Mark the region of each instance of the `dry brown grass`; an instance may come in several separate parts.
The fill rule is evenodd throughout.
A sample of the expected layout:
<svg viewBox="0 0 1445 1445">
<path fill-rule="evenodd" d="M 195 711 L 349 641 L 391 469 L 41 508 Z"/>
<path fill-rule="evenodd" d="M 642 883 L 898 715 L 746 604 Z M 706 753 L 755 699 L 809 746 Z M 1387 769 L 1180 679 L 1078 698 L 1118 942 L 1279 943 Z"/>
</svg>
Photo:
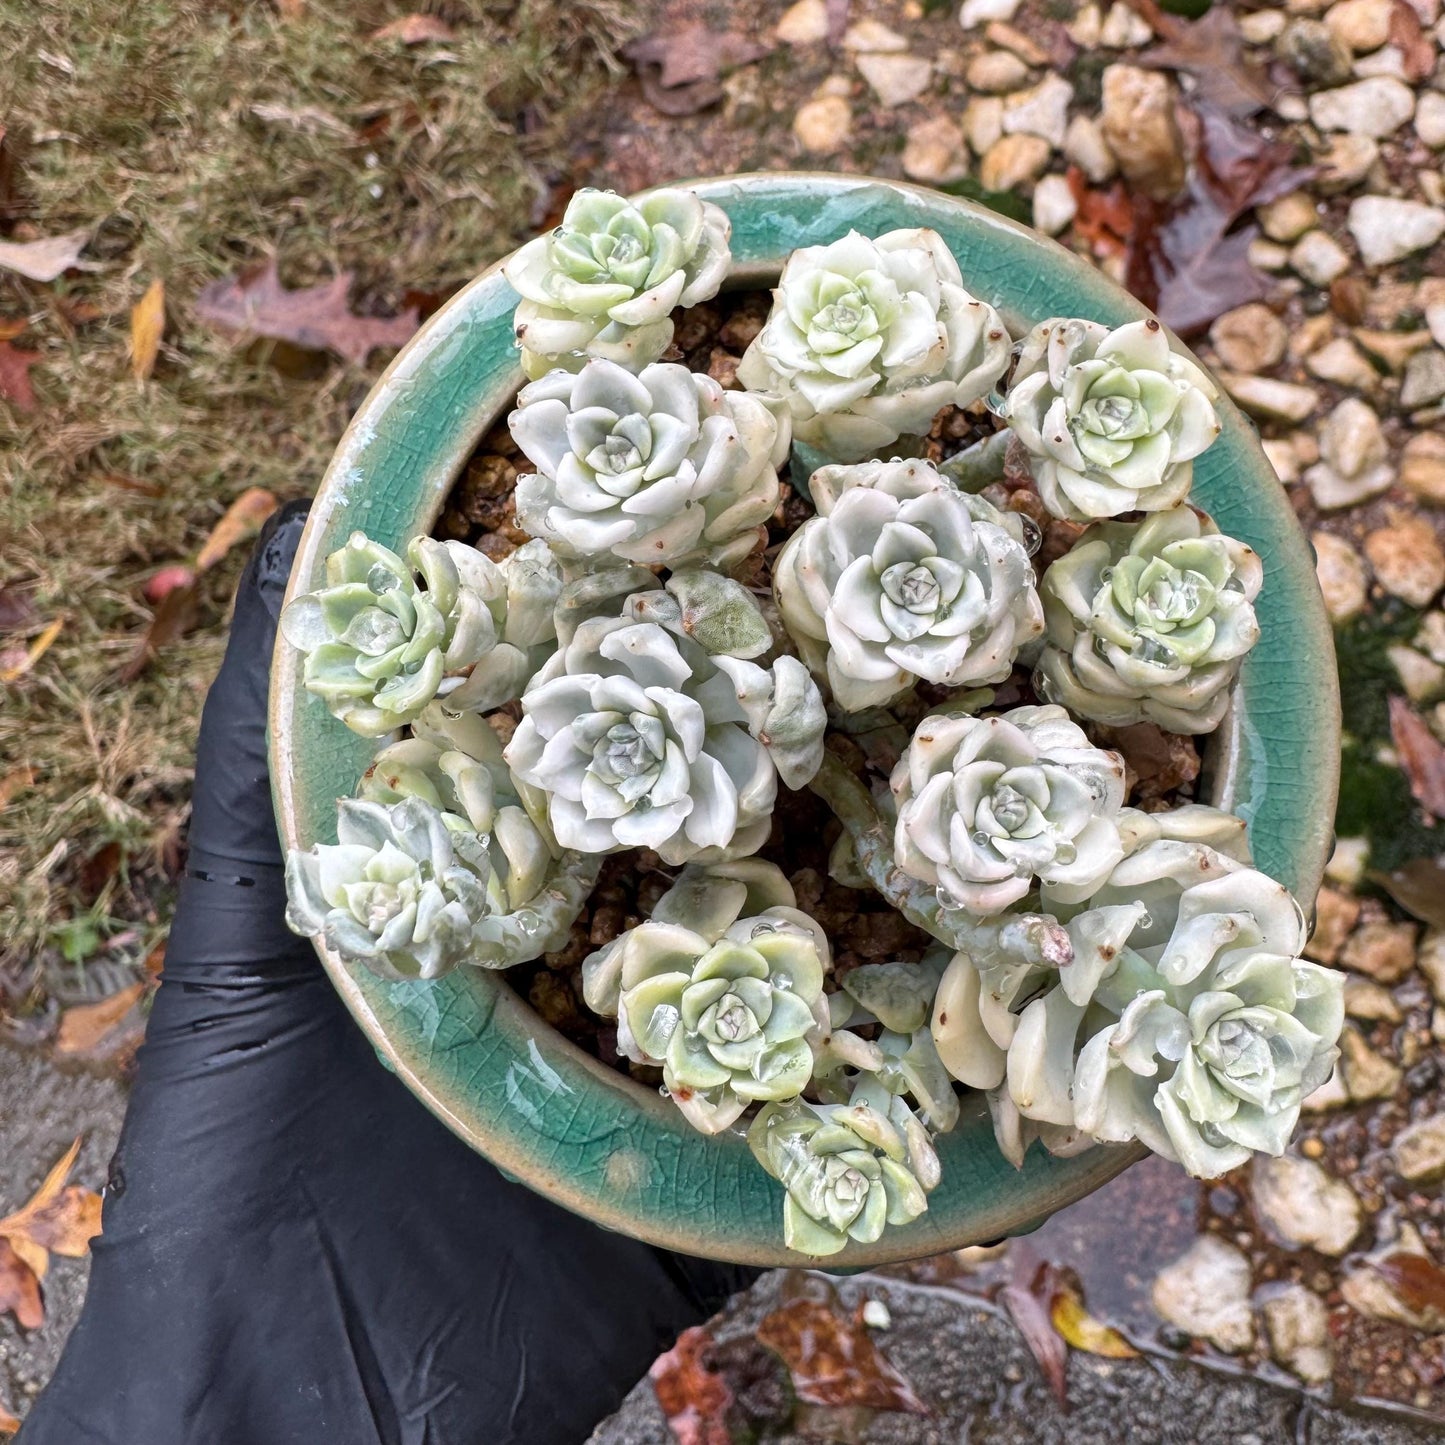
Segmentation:
<svg viewBox="0 0 1445 1445">
<path fill-rule="evenodd" d="M 39 409 L 23 417 L 0 402 L 0 587 L 29 589 L 37 627 L 63 613 L 61 634 L 29 676 L 0 690 L 0 782 L 34 773 L 0 811 L 0 974 L 14 1003 L 83 982 L 59 960 L 89 960 L 97 978 L 144 955 L 164 930 L 168 904 L 162 856 L 183 826 L 198 710 L 223 648 L 225 616 L 241 553 L 206 578 L 198 624 L 131 685 L 118 678 L 151 616 L 141 587 L 158 565 L 190 559 L 228 502 L 250 485 L 287 497 L 311 491 L 337 438 L 386 358 L 360 369 L 257 346 L 240 350 L 191 319 L 191 299 L 205 282 L 274 253 L 288 285 L 305 285 L 352 268 L 358 309 L 384 315 L 404 307 L 407 291 L 446 292 L 512 246 L 539 221 L 564 141 L 614 72 L 616 46 L 637 28 L 630 0 L 458 0 L 426 7 L 383 0 L 305 0 L 295 19 L 258 0 L 0 0 L 0 117 L 19 146 L 18 202 L 1 221 L 13 240 L 91 227 L 90 270 L 45 287 L 0 272 L 0 318 L 29 317 Z M 157 276 L 166 283 L 168 323 L 155 378 L 140 387 L 127 361 L 128 311 Z M 370 38 L 379 25 L 423 7 L 455 26 L 455 41 L 412 47 Z"/>
</svg>

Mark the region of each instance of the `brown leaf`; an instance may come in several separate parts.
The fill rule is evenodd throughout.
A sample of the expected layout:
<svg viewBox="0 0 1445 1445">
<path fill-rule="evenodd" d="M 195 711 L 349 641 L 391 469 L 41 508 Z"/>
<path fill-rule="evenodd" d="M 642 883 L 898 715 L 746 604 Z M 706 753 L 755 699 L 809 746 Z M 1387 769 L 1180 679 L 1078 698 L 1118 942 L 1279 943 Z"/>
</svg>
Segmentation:
<svg viewBox="0 0 1445 1445">
<path fill-rule="evenodd" d="M 861 1323 L 823 1302 L 808 1298 L 793 1298 L 763 1318 L 756 1332 L 759 1340 L 782 1358 L 790 1373 L 798 1398 L 811 1404 L 902 1411 L 918 1415 L 930 1415 L 930 1408 L 918 1397 L 909 1381 L 886 1359 Z"/>
<path fill-rule="evenodd" d="M 671 30 L 657 31 L 633 41 L 623 48 L 623 54 L 634 64 L 646 99 L 663 114 L 679 116 L 697 113 L 722 99 L 721 75 L 752 62 L 771 52 L 772 47 L 734 30 L 716 31 L 696 20 Z"/>
<path fill-rule="evenodd" d="M 5 317 L 0 319 L 0 342 L 13 340 L 23 334 L 29 328 L 29 317 Z"/>
<path fill-rule="evenodd" d="M 65 614 L 60 614 L 34 640 L 16 662 L 0 670 L 0 682 L 13 683 L 31 671 L 35 665 L 49 648 L 61 631 L 65 621 Z"/>
<path fill-rule="evenodd" d="M 36 409 L 37 402 L 28 370 L 42 359 L 41 353 L 17 349 L 7 341 L 0 341 L 0 398 L 11 403 L 19 412 L 30 412 Z"/>
<path fill-rule="evenodd" d="M 142 673 L 161 648 L 179 640 L 194 624 L 198 611 L 197 587 L 193 584 L 177 587 L 167 593 L 153 612 L 150 624 L 132 656 L 120 670 L 117 678 L 122 682 L 131 682 Z"/>
<path fill-rule="evenodd" d="M 77 263 L 90 235 L 89 229 L 26 242 L 0 242 L 0 269 L 17 273 L 33 281 L 45 283 L 52 282 Z"/>
<path fill-rule="evenodd" d="M 429 42 L 446 42 L 455 39 L 456 33 L 453 27 L 444 20 L 436 16 L 414 13 L 397 18 L 374 31 L 370 38 L 375 41 L 396 40 L 408 46 Z"/>
<path fill-rule="evenodd" d="M 1275 103 L 1285 88 L 1274 83 L 1266 71 L 1245 58 L 1244 41 L 1231 7 L 1213 4 L 1200 19 L 1190 21 L 1165 13 L 1151 0 L 1128 0 L 1131 5 L 1165 41 L 1139 55 L 1141 65 L 1185 72 L 1194 81 L 1189 100 L 1213 107 L 1232 116 L 1247 117 Z"/>
<path fill-rule="evenodd" d="M 158 570 L 145 583 L 142 590 L 146 600 L 154 604 L 161 602 L 169 593 L 177 588 L 193 585 L 196 575 L 193 568 L 180 564 L 172 564 Z"/>
<path fill-rule="evenodd" d="M 32 787 L 35 781 L 35 771 L 28 765 L 21 765 L 0 776 L 0 808 L 5 807 L 14 797 Z"/>
<path fill-rule="evenodd" d="M 1405 910 L 1433 927 L 1445 929 L 1445 854 L 1433 858 L 1427 857 L 1417 858 L 1388 873 L 1372 870 L 1367 873 L 1368 879 L 1384 890 Z"/>
<path fill-rule="evenodd" d="M 1412 794 L 1425 811 L 1435 819 L 1445 820 L 1445 748 L 1434 736 L 1428 726 L 1403 697 L 1389 698 L 1389 710 L 1392 739 L 1402 767 L 1410 784 Z"/>
<path fill-rule="evenodd" d="M 1026 1254 L 1015 1257 L 1014 1278 L 1001 1291 L 1001 1299 L 1037 1363 L 1061 1408 L 1068 1407 L 1066 1381 L 1067 1347 L 1063 1338 L 1054 1327 L 1052 1317 L 1052 1301 L 1058 1287 L 1059 1277 L 1055 1267 L 1047 1262 L 1040 1263 L 1029 1272 Z"/>
<path fill-rule="evenodd" d="M 55 1051 L 58 1055 L 71 1056 L 105 1052 L 102 1045 L 129 1014 L 146 990 L 146 982 L 138 981 L 95 1003 L 69 1007 L 62 1013 L 55 1043 Z"/>
<path fill-rule="evenodd" d="M 1420 17 L 1412 6 L 1404 0 L 1394 0 L 1389 29 L 1389 42 L 1400 51 L 1404 78 L 1415 85 L 1427 79 L 1434 73 L 1436 62 L 1436 51 L 1434 42 L 1424 31 Z"/>
<path fill-rule="evenodd" d="M 417 330 L 418 318 L 414 307 L 392 318 L 361 317 L 350 312 L 347 300 L 353 273 L 344 271 L 327 283 L 291 291 L 282 286 L 274 258 L 263 267 L 211 283 L 197 297 L 195 309 L 198 319 L 221 329 L 290 343 L 311 350 L 328 350 L 357 365 L 363 364 L 372 350 L 379 347 L 400 347 Z"/>
<path fill-rule="evenodd" d="M 1119 751 L 1124 758 L 1130 777 L 1130 792 L 1137 788 L 1137 798 L 1144 800 L 1154 800 L 1166 797 L 1183 784 L 1194 781 L 1199 775 L 1201 764 L 1198 750 L 1191 738 L 1165 732 L 1154 724 L 1143 722 L 1115 728 L 1100 727 L 1095 730 L 1099 745 Z"/>
<path fill-rule="evenodd" d="M 121 474 L 107 472 L 97 474 L 97 480 L 106 485 L 147 497 L 158 498 L 164 495 L 165 489 L 160 485 L 146 482 Z"/>
<path fill-rule="evenodd" d="M 1099 1321 L 1087 1312 L 1082 1296 L 1071 1281 L 1063 1280 L 1055 1294 L 1050 1309 L 1050 1320 L 1057 1333 L 1073 1348 L 1102 1357 L 1117 1359 L 1138 1358 L 1138 1353 L 1117 1330 Z"/>
<path fill-rule="evenodd" d="M 673 1348 L 655 1361 L 649 1372 L 657 1398 L 677 1445 L 730 1445 L 731 1436 L 725 1415 L 732 1403 L 732 1393 L 724 1377 L 714 1370 L 708 1358 L 712 1337 L 704 1327 L 693 1327 L 684 1331 Z"/>
<path fill-rule="evenodd" d="M 8 1239 L 0 1237 L 0 1315 L 8 1312 L 13 1314 L 17 1323 L 23 1328 L 32 1330 L 40 1327 L 44 1321 L 44 1309 L 40 1293 L 39 1280 L 35 1272 L 14 1249 Z"/>
<path fill-rule="evenodd" d="M 6 1407 L 0 1404 L 0 1434 L 15 1434 L 21 1426 L 21 1421 Z"/>
<path fill-rule="evenodd" d="M 1134 227 L 1133 203 L 1122 182 L 1117 180 L 1107 191 L 1091 189 L 1082 169 L 1071 165 L 1066 172 L 1066 180 L 1074 197 L 1077 209 L 1073 222 L 1074 232 L 1087 241 L 1097 255 L 1123 255 Z"/>
<path fill-rule="evenodd" d="M 1134 197 L 1135 221 L 1126 267 L 1126 285 L 1173 329 L 1186 337 L 1207 327 L 1219 314 L 1266 295 L 1269 283 L 1248 262 L 1248 249 L 1257 232 L 1253 224 L 1233 229 L 1247 210 L 1295 190 L 1313 173 L 1293 166 L 1293 146 L 1271 142 L 1218 110 L 1204 109 L 1197 114 L 1198 144 L 1183 196 L 1161 202 L 1142 195 Z"/>
<path fill-rule="evenodd" d="M 100 1233 L 101 1199 L 96 1192 L 65 1184 L 79 1152 L 81 1140 L 78 1136 L 63 1156 L 53 1166 L 32 1198 L 19 1210 L 0 1221 L 0 1243 L 17 1255 L 37 1279 L 45 1273 L 45 1251 L 78 1258 L 88 1252 L 89 1240 Z"/>
<path fill-rule="evenodd" d="M 130 322 L 131 335 L 130 350 L 133 375 L 138 382 L 144 382 L 151 376 L 157 359 L 165 322 L 164 282 L 157 277 L 150 285 L 142 298 L 131 311 Z"/>
<path fill-rule="evenodd" d="M 275 0 L 276 9 L 283 20 L 295 20 L 301 18 L 305 12 L 305 0 Z"/>
<path fill-rule="evenodd" d="M 195 565 L 197 573 L 204 572 L 221 560 L 234 545 L 255 535 L 279 505 L 276 497 L 268 490 L 257 487 L 250 487 L 234 500 L 213 529 L 198 553 Z"/>
<path fill-rule="evenodd" d="M 1445 1272 L 1426 1256 L 1414 1252 L 1400 1251 L 1374 1261 L 1373 1267 L 1408 1310 L 1423 1317 L 1445 1320 Z"/>
<path fill-rule="evenodd" d="M 125 860 L 125 850 L 118 840 L 110 840 L 92 852 L 78 870 L 77 883 L 79 891 L 88 903 L 93 903 L 109 882 L 117 876 Z"/>
</svg>

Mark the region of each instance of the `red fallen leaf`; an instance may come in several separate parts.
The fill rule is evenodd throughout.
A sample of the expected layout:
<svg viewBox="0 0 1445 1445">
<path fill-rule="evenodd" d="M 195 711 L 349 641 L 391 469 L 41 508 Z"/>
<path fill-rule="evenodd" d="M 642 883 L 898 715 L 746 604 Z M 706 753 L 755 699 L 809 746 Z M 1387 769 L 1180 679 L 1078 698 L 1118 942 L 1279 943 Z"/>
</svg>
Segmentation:
<svg viewBox="0 0 1445 1445">
<path fill-rule="evenodd" d="M 392 318 L 361 317 L 351 312 L 347 303 L 353 273 L 344 271 L 326 283 L 290 291 L 281 284 L 274 258 L 261 267 L 208 284 L 196 298 L 195 313 L 200 320 L 221 329 L 291 343 L 306 350 L 330 350 L 351 363 L 363 364 L 372 350 L 379 347 L 400 347 L 417 330 L 418 316 L 414 307 Z"/>
<path fill-rule="evenodd" d="M 622 53 L 634 65 L 646 100 L 665 115 L 680 116 L 696 113 L 720 101 L 723 91 L 718 79 L 727 72 L 753 62 L 770 52 L 771 47 L 735 30 L 716 31 L 701 22 L 691 22 L 674 29 L 654 32 L 628 43 Z"/>
<path fill-rule="evenodd" d="M 1078 166 L 1070 166 L 1065 174 L 1076 204 L 1076 213 L 1072 224 L 1075 232 L 1087 242 L 1097 255 L 1123 254 L 1134 226 L 1134 212 L 1132 200 L 1122 182 L 1117 181 L 1105 191 L 1090 188 L 1087 178 Z"/>
<path fill-rule="evenodd" d="M 1409 1311 L 1429 1321 L 1445 1322 L 1445 1272 L 1430 1259 L 1417 1253 L 1400 1251 L 1375 1261 L 1373 1267 Z"/>
<path fill-rule="evenodd" d="M 453 27 L 439 17 L 415 13 L 400 17 L 382 26 L 373 32 L 370 38 L 375 41 L 396 40 L 407 46 L 412 46 L 428 42 L 444 42 L 454 40 L 456 32 Z"/>
<path fill-rule="evenodd" d="M 98 1193 L 66 1182 L 79 1154 L 81 1138 L 77 1137 L 62 1157 L 53 1166 L 31 1199 L 19 1210 L 0 1220 L 0 1239 L 17 1253 L 38 1280 L 47 1270 L 49 1252 L 79 1258 L 89 1252 L 89 1241 L 100 1233 L 102 1204 Z"/>
<path fill-rule="evenodd" d="M 150 624 L 132 656 L 120 670 L 118 677 L 121 682 L 131 682 L 142 673 L 161 648 L 179 640 L 194 624 L 199 609 L 194 583 L 174 588 L 165 594 L 155 609 Z"/>
<path fill-rule="evenodd" d="M 713 1367 L 708 1358 L 712 1337 L 704 1327 L 692 1327 L 683 1332 L 673 1349 L 657 1359 L 649 1371 L 656 1396 L 678 1445 L 730 1445 L 731 1437 L 725 1418 L 733 1398 L 727 1382 Z"/>
<path fill-rule="evenodd" d="M 833 1407 L 859 1407 L 930 1415 L 930 1409 L 917 1395 L 908 1379 L 888 1361 L 860 1322 L 828 1305 L 811 1298 L 795 1298 L 779 1306 L 760 1321 L 756 1334 L 759 1341 L 780 1356 L 789 1370 L 798 1399 L 808 1403 Z"/>
<path fill-rule="evenodd" d="M 12 404 L 17 411 L 29 413 L 36 409 L 37 402 L 29 372 L 30 368 L 42 359 L 41 353 L 16 349 L 8 340 L 0 343 L 0 398 Z"/>
<path fill-rule="evenodd" d="M 1268 282 L 1248 263 L 1248 248 L 1258 231 L 1252 224 L 1234 229 L 1245 212 L 1294 191 L 1314 173 L 1294 166 L 1291 145 L 1271 142 L 1216 109 L 1201 109 L 1192 118 L 1199 133 L 1184 195 L 1162 202 L 1140 195 L 1134 198 L 1135 223 L 1126 264 L 1126 285 L 1181 336 L 1200 332 L 1222 313 L 1267 294 Z"/>
<path fill-rule="evenodd" d="M 1419 14 L 1404 0 L 1394 0 L 1391 16 L 1388 39 L 1401 53 L 1402 67 L 1405 80 L 1417 84 L 1433 75 L 1436 62 L 1435 46 L 1431 38 L 1425 34 Z"/>
<path fill-rule="evenodd" d="M 1445 747 L 1434 736 L 1427 725 L 1403 698 L 1396 696 L 1388 699 L 1392 739 L 1402 767 L 1410 784 L 1412 794 L 1427 814 L 1438 820 L 1445 820 Z"/>
<path fill-rule="evenodd" d="M 1028 1270 L 1027 1255 L 1022 1253 L 1015 1258 L 1014 1277 L 1001 1291 L 1001 1299 L 1041 1370 L 1061 1409 L 1068 1409 L 1066 1380 L 1067 1344 L 1055 1328 L 1052 1316 L 1053 1301 L 1059 1290 L 1060 1276 L 1054 1265 L 1047 1262 L 1039 1263 L 1025 1279 L 1021 1272 Z"/>
<path fill-rule="evenodd" d="M 24 1329 L 37 1329 L 44 1321 L 44 1311 L 37 1274 L 18 1253 L 7 1238 L 0 1237 L 0 1314 L 12 1312 L 17 1323 Z"/>
<path fill-rule="evenodd" d="M 144 584 L 143 593 L 147 601 L 156 604 L 177 588 L 189 586 L 195 581 L 195 574 L 191 568 L 183 565 L 170 565 L 159 570 Z"/>
<path fill-rule="evenodd" d="M 1231 8 L 1212 4 L 1202 17 L 1192 21 L 1164 12 L 1154 0 L 1126 0 L 1164 41 L 1139 55 L 1141 65 L 1186 72 L 1194 82 L 1190 100 L 1212 106 L 1232 116 L 1247 117 L 1273 104 L 1286 88 L 1273 82 L 1267 71 L 1245 59 L 1244 39 Z"/>
<path fill-rule="evenodd" d="M 0 1434 L 7 1434 L 12 1435 L 18 1432 L 22 1422 L 6 1407 L 0 1404 Z"/>
</svg>

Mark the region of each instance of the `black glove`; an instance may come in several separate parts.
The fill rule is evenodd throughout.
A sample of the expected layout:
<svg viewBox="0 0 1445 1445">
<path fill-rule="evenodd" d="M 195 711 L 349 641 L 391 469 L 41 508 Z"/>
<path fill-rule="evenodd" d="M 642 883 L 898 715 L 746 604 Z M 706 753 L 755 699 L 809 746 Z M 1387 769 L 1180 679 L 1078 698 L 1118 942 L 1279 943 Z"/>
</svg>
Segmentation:
<svg viewBox="0 0 1445 1445">
<path fill-rule="evenodd" d="M 380 1063 L 322 971 L 310 945 L 285 929 L 283 871 L 267 781 L 265 706 L 277 614 L 304 519 L 304 505 L 287 506 L 268 526 L 240 586 L 227 656 L 206 703 L 200 732 L 189 864 L 125 1124 L 111 1172 L 85 1307 L 55 1375 L 20 1433 L 27 1445 L 578 1445 L 682 1329 L 704 1317 L 754 1272 L 675 1256 L 597 1228 L 508 1180 L 445 1129 Z"/>
</svg>

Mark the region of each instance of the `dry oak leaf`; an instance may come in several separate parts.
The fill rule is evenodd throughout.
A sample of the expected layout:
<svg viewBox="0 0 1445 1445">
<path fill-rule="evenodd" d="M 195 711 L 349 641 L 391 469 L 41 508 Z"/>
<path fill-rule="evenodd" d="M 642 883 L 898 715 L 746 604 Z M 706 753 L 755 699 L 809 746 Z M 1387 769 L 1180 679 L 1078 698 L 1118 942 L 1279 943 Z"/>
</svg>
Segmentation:
<svg viewBox="0 0 1445 1445">
<path fill-rule="evenodd" d="M 38 1329 L 45 1319 L 37 1274 L 6 1238 L 0 1237 L 0 1315 L 11 1312 L 22 1329 Z"/>
<path fill-rule="evenodd" d="M 112 1032 L 127 1016 L 146 991 L 146 981 L 138 981 L 94 1003 L 72 1006 L 62 1013 L 55 1044 L 55 1053 L 65 1056 L 88 1054 L 98 1049 Z"/>
<path fill-rule="evenodd" d="M 699 112 L 720 101 L 724 92 L 718 81 L 723 74 L 760 59 L 774 48 L 736 30 L 716 31 L 696 20 L 674 29 L 654 32 L 629 43 L 622 52 L 634 65 L 645 97 L 661 114 L 683 116 Z"/>
<path fill-rule="evenodd" d="M 453 27 L 441 18 L 425 14 L 413 13 L 398 18 L 382 26 L 373 32 L 370 38 L 375 41 L 396 40 L 409 46 L 430 42 L 445 42 L 455 39 L 456 33 Z"/>
<path fill-rule="evenodd" d="M 29 374 L 30 369 L 43 358 L 40 352 L 17 349 L 8 341 L 0 341 L 0 399 L 7 401 L 18 411 L 27 413 L 35 410 L 37 401 Z"/>
<path fill-rule="evenodd" d="M 78 263 L 80 254 L 90 237 L 90 230 L 84 229 L 62 235 L 25 242 L 0 242 L 0 269 L 12 271 L 36 282 L 51 282 Z"/>
<path fill-rule="evenodd" d="M 388 319 L 353 315 L 347 303 L 353 273 L 341 272 L 330 281 L 311 287 L 288 291 L 281 283 L 274 258 L 261 267 L 210 283 L 196 297 L 195 312 L 199 320 L 225 330 L 291 343 L 308 350 L 330 350 L 351 363 L 362 365 L 375 347 L 398 348 L 414 334 L 419 323 L 415 307 Z"/>
<path fill-rule="evenodd" d="M 277 498 L 268 490 L 256 486 L 247 489 L 231 503 L 206 540 L 197 555 L 195 566 L 198 573 L 207 570 L 221 560 L 234 545 L 255 535 L 278 506 Z"/>
<path fill-rule="evenodd" d="M 1053 1317 L 1053 1302 L 1061 1283 L 1059 1271 L 1049 1262 L 1041 1262 L 1029 1273 L 1030 1255 L 1021 1250 L 1014 1258 L 1013 1279 L 999 1292 L 1002 1301 L 1041 1370 L 1061 1409 L 1068 1409 L 1066 1377 L 1067 1346 L 1063 1337 L 1055 1327 Z"/>
<path fill-rule="evenodd" d="M 930 1415 L 930 1408 L 918 1397 L 908 1379 L 885 1358 L 861 1322 L 815 1299 L 795 1298 L 779 1306 L 760 1321 L 756 1334 L 759 1341 L 779 1356 L 787 1367 L 798 1398 L 807 1403 L 832 1407 L 858 1407 Z"/>
<path fill-rule="evenodd" d="M 725 1416 L 733 1402 L 732 1392 L 725 1378 L 712 1367 L 707 1357 L 713 1338 L 705 1327 L 688 1328 L 679 1337 L 675 1346 L 656 1360 L 649 1371 L 656 1396 L 677 1445 L 731 1445 L 731 1434 Z"/>
<path fill-rule="evenodd" d="M 1392 739 L 1413 796 L 1427 814 L 1438 820 L 1445 820 L 1445 748 L 1434 736 L 1428 726 L 1403 698 L 1396 696 L 1389 699 L 1389 711 Z"/>
<path fill-rule="evenodd" d="M 1200 18 L 1190 21 L 1164 12 L 1153 0 L 1127 0 L 1130 5 L 1164 41 L 1138 57 L 1141 65 L 1181 71 L 1193 78 L 1190 100 L 1213 106 L 1241 119 L 1273 104 L 1286 87 L 1275 84 L 1263 68 L 1245 59 L 1243 35 L 1231 10 L 1226 5 L 1212 5 Z"/>
<path fill-rule="evenodd" d="M 150 285 L 141 299 L 130 312 L 130 354 L 133 374 L 137 382 L 143 383 L 151 376 L 157 359 L 165 322 L 165 298 L 163 281 L 157 277 Z"/>
</svg>

